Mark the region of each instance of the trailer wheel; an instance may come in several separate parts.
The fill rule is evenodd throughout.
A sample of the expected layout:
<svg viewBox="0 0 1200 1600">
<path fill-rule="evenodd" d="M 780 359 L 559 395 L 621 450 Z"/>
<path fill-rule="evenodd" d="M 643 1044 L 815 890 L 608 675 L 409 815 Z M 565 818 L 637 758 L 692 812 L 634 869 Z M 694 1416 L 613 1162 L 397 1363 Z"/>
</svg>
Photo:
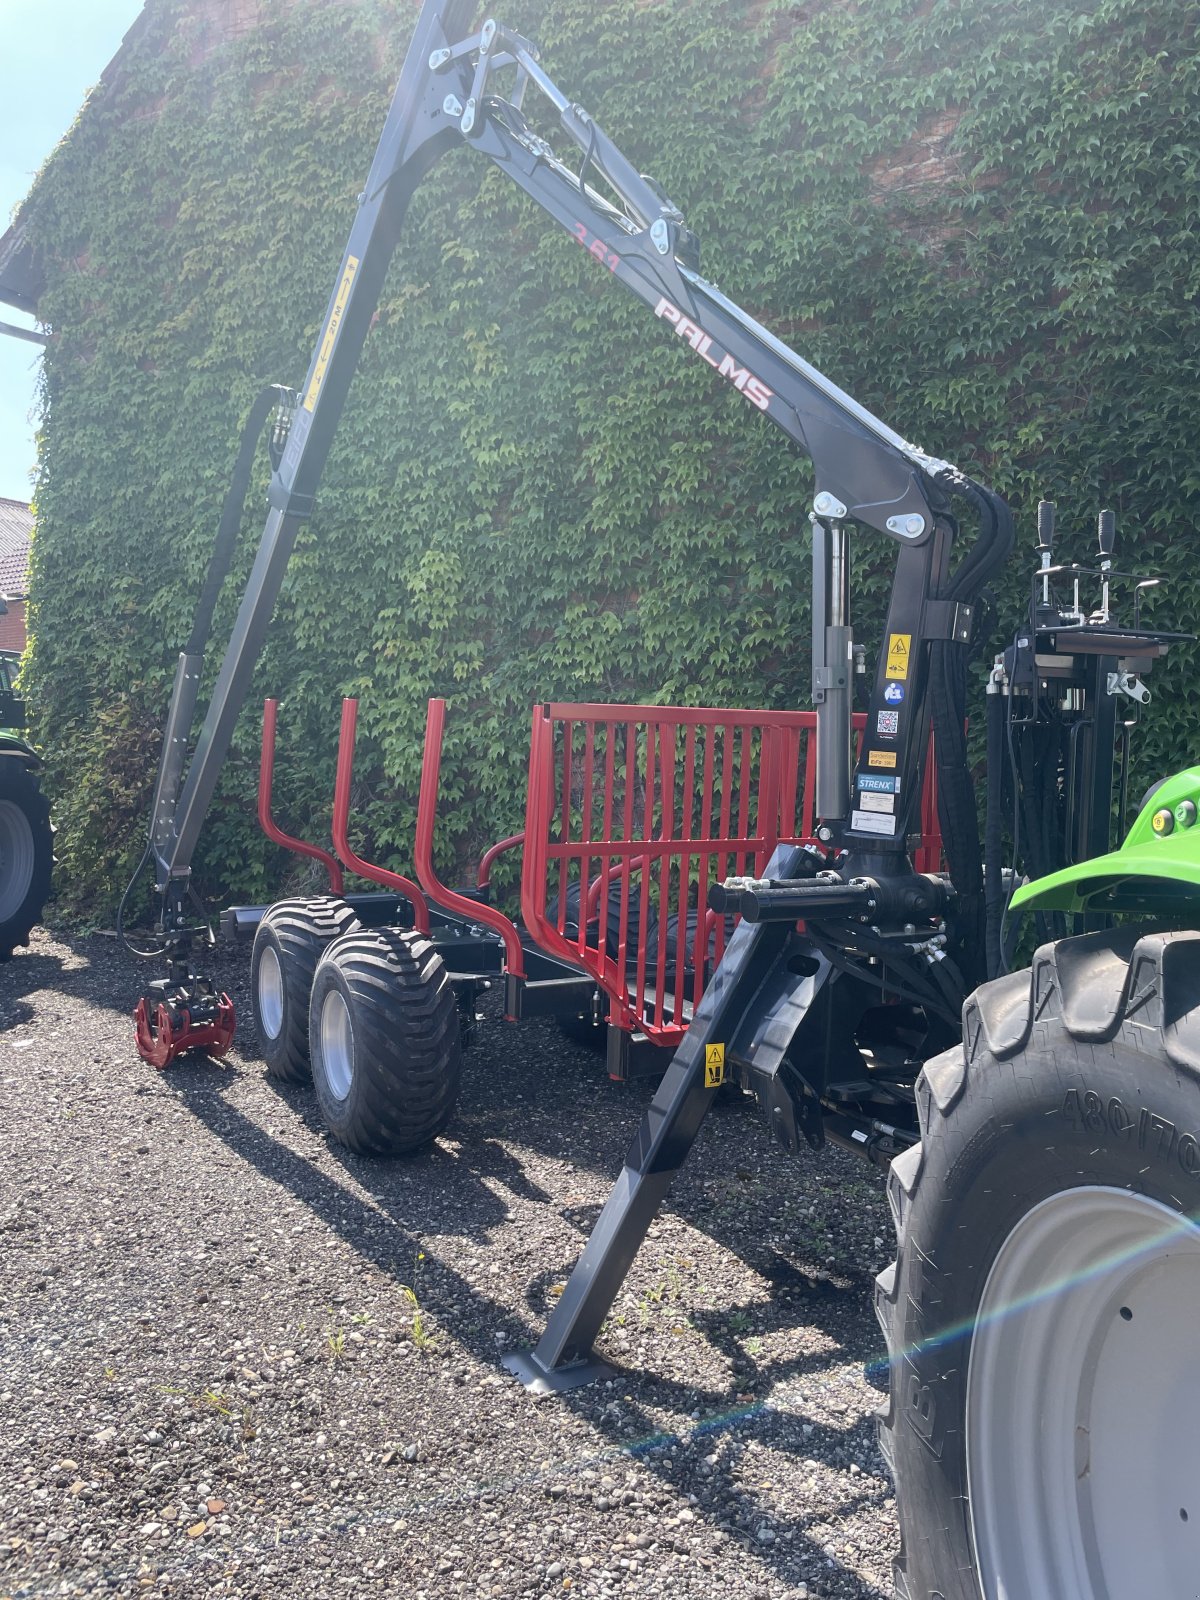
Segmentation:
<svg viewBox="0 0 1200 1600">
<path fill-rule="evenodd" d="M 255 935 L 251 959 L 251 988 L 253 1017 L 268 1075 L 284 1082 L 307 1083 L 310 1078 L 308 1011 L 314 971 L 326 947 L 336 937 L 359 927 L 353 912 L 340 898 L 289 899 L 272 905 L 263 916 Z"/>
<path fill-rule="evenodd" d="M 1144 934 L 1132 929 L 1092 934 L 1042 947 L 1031 969 L 983 986 L 964 1007 L 964 1044 L 928 1062 L 916 1086 L 922 1141 L 893 1162 L 888 1188 L 899 1241 L 897 1260 L 879 1279 L 876 1302 L 891 1356 L 890 1401 L 880 1440 L 896 1481 L 902 1539 L 894 1583 L 901 1600 L 1000 1600 L 1008 1595 L 1083 1600 L 1132 1595 L 1178 1600 L 1195 1595 L 1200 1512 L 1195 1442 L 1200 1426 L 1200 1387 L 1196 1382 L 1196 1314 L 1200 1293 L 1200 933 Z"/>
<path fill-rule="evenodd" d="M 321 1111 L 332 1134 L 344 1146 L 364 1154 L 403 1154 L 427 1145 L 447 1126 L 456 1104 L 461 1074 L 460 1022 L 453 988 L 440 955 L 425 936 L 408 930 L 384 929 L 352 933 L 331 944 L 321 959 L 314 978 L 309 1017 L 313 1079 Z"/>
<path fill-rule="evenodd" d="M 0 961 L 8 961 L 17 945 L 28 945 L 30 931 L 38 919 L 50 890 L 53 865 L 53 837 L 48 804 L 34 775 L 17 755 L 0 758 Z"/>
</svg>

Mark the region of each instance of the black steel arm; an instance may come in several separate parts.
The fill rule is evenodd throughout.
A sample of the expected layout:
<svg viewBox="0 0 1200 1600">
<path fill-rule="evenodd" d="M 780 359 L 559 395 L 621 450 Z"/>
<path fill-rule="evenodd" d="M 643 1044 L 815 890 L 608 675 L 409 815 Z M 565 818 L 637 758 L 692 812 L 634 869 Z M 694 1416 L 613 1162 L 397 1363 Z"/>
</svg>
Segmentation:
<svg viewBox="0 0 1200 1600">
<path fill-rule="evenodd" d="M 186 900 L 192 855 L 243 703 L 299 526 L 308 514 L 411 195 L 438 156 L 464 141 L 492 160 L 717 373 L 812 457 L 814 465 L 814 697 L 818 710 L 819 809 L 822 835 L 849 852 L 836 863 L 841 882 L 795 884 L 810 865 L 801 850 L 782 845 L 767 866 L 772 886 L 752 909 L 768 916 L 738 925 L 630 1149 L 624 1169 L 535 1352 L 510 1358 L 525 1382 L 548 1388 L 588 1375 L 586 1366 L 564 1375 L 563 1364 L 588 1352 L 628 1267 L 725 1074 L 726 1057 L 759 1096 L 775 1134 L 790 1145 L 822 1143 L 825 1058 L 800 1060 L 806 1017 L 830 1016 L 849 968 L 815 939 L 799 950 L 790 919 L 819 901 L 837 917 L 926 920 L 941 914 L 944 884 L 912 875 L 906 849 L 920 795 L 929 705 L 934 707 L 939 753 L 960 816 L 973 811 L 962 738 L 960 645 L 970 633 L 970 602 L 990 568 L 1007 554 L 1011 527 L 999 498 L 903 440 L 700 276 L 697 242 L 677 209 L 545 75 L 529 43 L 490 22 L 467 36 L 474 0 L 424 0 L 269 496 L 271 511 L 186 779 L 182 771 L 202 662 L 195 652 L 180 657 L 155 801 L 152 843 L 173 975 L 138 1011 L 166 1018 L 142 1052 L 159 1063 L 192 1042 L 229 1046 L 233 1009 L 190 971 Z M 847 525 L 854 519 L 893 537 L 900 546 L 863 746 L 850 781 L 851 660 Z M 548 99 L 582 157 L 573 173 L 524 119 L 523 101 L 531 86 Z M 952 572 L 952 495 L 975 502 L 981 536 Z M 901 1134 L 876 1120 L 861 1128 L 834 1107 L 830 1136 L 866 1140 L 865 1149 L 894 1150 Z M 950 982 L 911 987 L 917 1002 L 943 1014 L 959 997 Z M 493 92 L 503 70 L 515 74 L 507 99 Z M 208 1030 L 192 1035 L 193 1013 L 212 1020 Z M 960 909 L 976 892 L 955 880 Z"/>
<path fill-rule="evenodd" d="M 639 175 L 585 111 L 567 102 L 548 78 L 539 73 L 537 83 L 558 110 L 562 126 L 584 154 L 580 175 L 567 169 L 512 102 L 494 96 L 475 111 L 466 142 L 488 156 L 712 367 L 809 454 L 815 464 L 817 496 L 830 495 L 846 515 L 909 543 L 930 535 L 934 510 L 946 500 L 937 480 L 955 469 L 912 446 L 768 331 L 697 272 L 698 245 L 677 208 Z M 614 207 L 587 181 L 590 167 L 600 171 L 624 207 Z M 515 56 L 523 73 L 537 68 L 522 49 Z"/>
<path fill-rule="evenodd" d="M 425 0 L 364 189 L 289 434 L 287 446 L 269 489 L 270 508 L 255 560 L 189 768 L 183 779 L 181 751 L 191 724 L 176 715 L 194 666 L 181 657 L 168 725 L 176 734 L 165 741 L 163 759 L 176 761 L 175 773 L 161 771 L 156 801 L 154 849 L 158 887 L 166 897 L 164 916 L 190 873 L 191 860 L 257 661 L 299 528 L 311 513 L 316 490 L 411 196 L 429 167 L 460 140 L 457 124 L 442 108 L 443 93 L 428 64 L 431 55 L 467 29 L 475 0 L 448 0 L 442 7 Z"/>
<path fill-rule="evenodd" d="M 919 791 L 925 720 L 925 640 L 961 637 L 970 619 L 947 602 L 950 494 L 985 493 L 950 466 L 909 444 L 699 275 L 697 243 L 675 206 L 627 160 L 585 111 L 568 100 L 541 69 L 531 44 L 491 22 L 467 36 L 474 0 L 425 0 L 359 206 L 279 469 L 269 486 L 270 509 L 257 557 L 186 778 L 181 764 L 191 716 L 180 717 L 179 685 L 199 674 L 195 657 L 182 658 L 172 714 L 174 769 L 160 773 L 153 839 L 160 892 L 185 883 L 201 827 L 245 697 L 299 526 L 311 511 L 319 480 L 411 195 L 439 155 L 463 141 L 491 159 L 719 374 L 811 456 L 816 473 L 815 539 L 841 541 L 846 520 L 857 520 L 896 539 L 902 547 L 859 774 L 895 778 L 892 809 L 862 810 L 826 809 L 843 836 L 875 851 L 902 853 Z M 580 172 L 571 171 L 527 122 L 521 106 L 531 84 L 555 107 L 561 127 L 582 152 Z M 827 751 L 848 737 L 848 697 L 823 729 Z M 902 688 L 895 715 L 880 720 L 889 684 Z M 508 99 L 493 92 L 499 72 L 516 73 Z M 898 676 L 896 650 L 906 658 Z"/>
</svg>

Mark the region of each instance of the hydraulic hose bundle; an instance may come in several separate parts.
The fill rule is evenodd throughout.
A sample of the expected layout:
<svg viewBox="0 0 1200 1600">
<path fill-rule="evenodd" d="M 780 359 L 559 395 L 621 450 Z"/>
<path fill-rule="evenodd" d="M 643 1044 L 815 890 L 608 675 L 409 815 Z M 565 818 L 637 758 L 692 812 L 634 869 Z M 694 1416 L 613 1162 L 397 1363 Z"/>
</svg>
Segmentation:
<svg viewBox="0 0 1200 1600">
<path fill-rule="evenodd" d="M 935 740 L 939 817 L 950 874 L 958 896 L 958 956 L 968 991 L 999 970 L 999 920 L 996 914 L 994 936 L 989 914 L 1000 879 L 999 865 L 985 874 L 980 842 L 975 793 L 969 767 L 966 732 L 968 651 L 955 641 L 937 640 L 930 645 L 930 701 Z M 942 474 L 943 481 L 978 509 L 980 534 L 949 582 L 947 599 L 974 604 L 988 579 L 1010 556 L 1014 542 L 1013 516 L 1000 496 L 958 473 Z"/>
</svg>

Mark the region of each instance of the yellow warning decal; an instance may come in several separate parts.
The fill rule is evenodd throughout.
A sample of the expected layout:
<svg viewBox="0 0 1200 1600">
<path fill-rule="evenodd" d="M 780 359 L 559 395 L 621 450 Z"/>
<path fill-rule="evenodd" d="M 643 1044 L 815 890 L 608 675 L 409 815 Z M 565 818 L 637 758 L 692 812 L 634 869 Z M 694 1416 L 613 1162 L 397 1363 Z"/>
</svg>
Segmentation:
<svg viewBox="0 0 1200 1600">
<path fill-rule="evenodd" d="M 359 265 L 359 259 L 348 255 L 324 332 L 310 383 L 306 392 L 303 404 L 306 410 L 313 412 L 325 377 L 343 315 Z"/>
<path fill-rule="evenodd" d="M 725 1047 L 723 1043 L 705 1045 L 705 1087 L 714 1088 L 721 1086 L 725 1080 Z"/>
<path fill-rule="evenodd" d="M 897 753 L 893 751 L 877 750 L 871 750 L 868 755 L 868 766 L 878 768 L 890 768 L 894 769 L 897 765 Z"/>
<path fill-rule="evenodd" d="M 891 634 L 889 640 L 885 677 L 890 680 L 906 680 L 908 676 L 911 644 L 911 634 Z"/>
</svg>

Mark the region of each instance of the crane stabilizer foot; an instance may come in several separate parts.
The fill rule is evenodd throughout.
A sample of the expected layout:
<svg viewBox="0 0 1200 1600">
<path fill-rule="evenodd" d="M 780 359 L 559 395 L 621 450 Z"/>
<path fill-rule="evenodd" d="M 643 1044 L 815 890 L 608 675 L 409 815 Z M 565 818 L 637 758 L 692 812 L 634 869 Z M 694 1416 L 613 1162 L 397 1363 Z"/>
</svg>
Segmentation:
<svg viewBox="0 0 1200 1600">
<path fill-rule="evenodd" d="M 501 1365 L 521 1383 L 532 1395 L 539 1396 L 560 1393 L 619 1375 L 616 1368 L 594 1356 L 556 1366 L 544 1365 L 533 1351 L 522 1350 L 508 1353 L 501 1358 Z"/>
<path fill-rule="evenodd" d="M 186 1052 L 202 1052 L 217 1060 L 227 1053 L 235 1036 L 236 1016 L 232 1001 L 226 992 L 217 993 L 209 980 L 192 976 L 184 983 L 163 979 L 150 983 L 134 1011 L 137 1050 L 143 1059 L 161 1071 Z"/>
</svg>

